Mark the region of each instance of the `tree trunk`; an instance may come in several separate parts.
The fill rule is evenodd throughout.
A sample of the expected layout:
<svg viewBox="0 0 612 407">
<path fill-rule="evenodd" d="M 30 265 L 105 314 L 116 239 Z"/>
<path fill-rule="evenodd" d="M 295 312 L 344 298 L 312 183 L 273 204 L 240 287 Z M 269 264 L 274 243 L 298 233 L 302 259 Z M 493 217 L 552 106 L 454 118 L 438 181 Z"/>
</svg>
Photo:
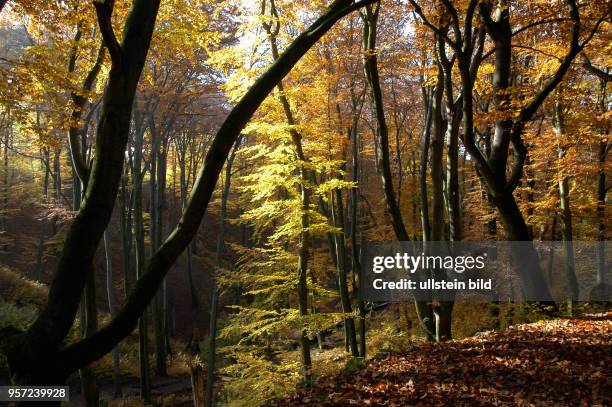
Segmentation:
<svg viewBox="0 0 612 407">
<path fill-rule="evenodd" d="M 410 239 L 404 225 L 401 212 L 395 196 L 390 165 L 388 131 L 384 110 L 383 98 L 378 69 L 376 50 L 377 24 L 380 8 L 380 4 L 373 6 L 366 6 L 362 15 L 364 23 L 363 31 L 364 59 L 364 70 L 372 107 L 376 116 L 377 128 L 377 136 L 380 152 L 378 163 L 380 170 L 385 202 L 388 210 L 397 239 L 401 241 L 409 241 Z"/>
<path fill-rule="evenodd" d="M 220 223 L 217 241 L 214 264 L 215 269 L 212 278 L 213 283 L 210 316 L 210 323 L 209 336 L 210 340 L 208 352 L 207 365 L 206 394 L 205 392 L 206 407 L 212 407 L 214 403 L 215 362 L 216 356 L 216 348 L 217 322 L 219 310 L 219 288 L 217 280 L 217 275 L 221 268 L 221 257 L 224 251 L 227 210 L 227 203 L 230 191 L 232 168 L 236 152 L 241 142 L 241 136 L 236 141 L 234 148 L 227 161 L 225 173 L 225 180 L 221 200 Z"/>
<path fill-rule="evenodd" d="M 359 339 L 359 357 L 366 358 L 366 318 L 365 303 L 359 296 L 357 291 L 362 277 L 362 271 L 360 259 L 360 248 L 357 242 L 357 231 L 359 223 L 358 212 L 358 195 L 357 188 L 352 188 L 350 192 L 351 194 L 350 204 L 351 218 L 352 223 L 350 236 L 351 242 L 351 254 L 353 275 L 357 277 L 359 281 L 354 285 L 354 293 L 356 293 L 358 298 L 357 302 L 357 306 L 359 317 L 358 321 Z M 359 180 L 359 137 L 357 120 L 354 120 L 349 133 L 351 137 L 352 181 L 357 184 Z"/>
<path fill-rule="evenodd" d="M 570 31 L 570 46 L 556 71 L 540 90 L 517 114 L 514 110 L 510 92 L 512 56 L 512 28 L 510 23 L 511 7 L 498 8 L 493 14 L 492 4 L 488 2 L 478 3 L 482 25 L 493 41 L 495 58 L 492 80 L 494 93 L 495 121 L 495 130 L 488 157 L 483 156 L 474 139 L 473 92 L 475 73 L 474 69 L 482 61 L 472 61 L 472 50 L 469 45 L 472 40 L 472 30 L 465 30 L 465 43 L 469 52 L 463 52 L 458 55 L 459 68 L 461 77 L 464 117 L 463 140 L 465 147 L 477 164 L 479 174 L 487 185 L 493 203 L 498 209 L 508 240 L 526 241 L 531 242 L 522 248 L 512 245 L 513 254 L 526 296 L 532 298 L 542 298 L 553 311 L 557 310 L 538 263 L 537 253 L 533 245 L 531 235 L 514 197 L 513 193 L 523 176 L 523 169 L 528 151 L 522 139 L 525 126 L 532 118 L 544 101 L 559 84 L 582 48 L 580 41 L 580 17 L 578 8 L 574 1 L 566 1 L 571 22 Z M 508 172 L 509 148 L 512 144 L 514 161 Z M 524 268 L 525 261 L 531 263 Z"/>
<path fill-rule="evenodd" d="M 607 193 L 606 182 L 606 161 L 607 155 L 612 145 L 609 140 L 603 140 L 599 142 L 598 161 L 598 176 L 597 199 L 597 216 L 598 220 L 597 233 L 597 276 L 596 280 L 598 285 L 603 287 L 607 284 L 606 277 L 605 252 L 606 230 L 606 197 Z M 599 103 L 601 113 L 606 114 L 609 108 L 608 99 L 608 94 L 607 89 L 608 81 L 602 79 L 600 82 L 600 90 Z M 605 129 L 605 134 L 609 134 L 609 129 Z"/>
<path fill-rule="evenodd" d="M 49 152 L 47 148 L 43 148 L 42 151 L 42 161 L 45 168 L 45 174 L 43 178 L 43 195 L 48 198 L 48 193 L 50 174 L 50 165 L 49 160 L 50 162 Z"/>
<path fill-rule="evenodd" d="M 112 262 L 111 249 L 108 240 L 108 231 L 106 231 L 103 236 L 106 270 L 106 282 L 107 296 L 109 311 L 112 319 L 116 316 L 116 307 L 114 291 Z M 119 350 L 117 346 L 112 350 L 113 368 L 113 398 L 115 399 L 122 396 L 120 360 Z"/>
<path fill-rule="evenodd" d="M 428 90 L 423 89 L 423 101 L 425 108 L 425 116 L 422 146 L 419 173 L 419 187 L 420 205 L 422 236 L 422 241 L 426 242 L 431 240 L 431 229 L 429 215 L 429 208 L 427 184 L 427 165 L 429 158 L 429 151 L 431 142 L 431 129 L 433 114 L 433 96 L 429 94 Z"/>
<path fill-rule="evenodd" d="M 7 113 L 7 119 L 8 125 L 4 133 L 4 138 L 3 142 L 4 146 L 3 157 L 3 173 L 2 208 L 2 212 L 0 215 L 0 225 L 2 234 L 6 236 L 7 230 L 7 216 L 9 196 L 9 179 L 8 175 L 9 169 L 9 144 L 10 132 L 9 128 L 12 128 L 12 122 L 10 108 Z M 2 251 L 7 249 L 6 245 L 2 245 Z"/>
<path fill-rule="evenodd" d="M 448 126 L 446 135 L 447 141 L 447 169 L 446 174 L 447 196 L 447 204 L 449 228 L 449 239 L 453 242 L 461 241 L 463 229 L 461 210 L 461 192 L 459 186 L 459 150 L 458 145 L 460 125 L 462 117 L 461 100 L 456 104 L 452 92 L 452 77 L 449 78 L 445 70 L 446 113 Z"/>
<path fill-rule="evenodd" d="M 96 288 L 96 277 L 93 265 L 91 269 L 91 274 L 87 281 L 85 289 L 81 311 L 81 337 L 86 338 L 96 333 L 98 324 L 97 317 L 98 319 Z M 99 389 L 91 365 L 81 367 L 79 372 L 80 376 L 82 393 L 84 401 L 87 407 L 99 407 Z"/>
<path fill-rule="evenodd" d="M 205 394 L 204 387 L 205 389 L 204 376 L 204 370 L 201 364 L 198 363 L 190 368 L 191 372 L 191 381 L 193 402 L 194 407 L 201 407 L 205 406 Z"/>
<path fill-rule="evenodd" d="M 599 157 L 599 167 L 597 197 L 598 204 L 597 209 L 598 224 L 597 231 L 597 285 L 603 285 L 607 283 L 605 277 L 606 273 L 605 258 L 605 247 L 606 235 L 605 231 L 606 225 L 606 220 L 605 211 L 607 190 L 606 187 L 606 178 L 605 163 L 609 142 L 604 141 L 600 142 Z"/>
<path fill-rule="evenodd" d="M 338 263 L 337 270 L 338 283 L 343 313 L 350 314 L 353 312 L 347 282 L 346 248 L 345 239 L 345 228 L 343 216 L 343 209 L 342 194 L 340 189 L 333 190 L 332 211 L 332 217 L 334 226 L 338 228 L 339 232 L 335 234 L 335 243 Z M 352 356 L 356 357 L 360 355 L 357 342 L 354 318 L 348 317 L 344 319 L 346 338 Z"/>
<path fill-rule="evenodd" d="M 384 110 L 383 98 L 378 69 L 376 49 L 377 24 L 380 8 L 380 3 L 375 6 L 366 6 L 362 16 L 364 23 L 363 33 L 364 55 L 364 70 L 372 107 L 375 113 L 377 125 L 377 137 L 380 153 L 377 161 L 380 172 L 386 206 L 389 213 L 396 238 L 400 241 L 409 241 L 410 239 L 404 225 L 400 209 L 396 200 L 390 166 L 388 132 Z M 427 332 L 433 332 L 430 310 L 425 303 L 416 302 L 417 313 Z"/>
<path fill-rule="evenodd" d="M 573 242 L 572 219 L 572 214 L 570 205 L 569 176 L 563 173 L 561 162 L 566 153 L 566 148 L 562 145 L 563 140 L 559 139 L 565 135 L 565 126 L 563 114 L 563 108 L 558 101 L 555 104 L 555 123 L 554 127 L 558 138 L 558 154 L 560 177 L 558 185 L 560 202 L 560 219 L 564 253 L 565 258 L 564 265 L 566 288 L 566 295 L 569 313 L 572 314 L 573 302 L 578 299 L 579 291 L 578 283 L 575 271 L 575 258 Z"/>
<path fill-rule="evenodd" d="M 547 267 L 547 273 L 549 282 L 552 282 L 554 277 L 553 275 L 554 267 L 554 256 L 555 252 L 554 250 L 554 246 L 552 243 L 549 251 L 549 255 Z M 557 215 L 553 214 L 552 224 L 551 229 L 551 241 L 556 241 L 557 223 Z"/>
<path fill-rule="evenodd" d="M 311 237 L 309 229 L 310 223 L 309 211 L 311 202 L 311 191 L 307 185 L 309 180 L 305 165 L 307 160 L 303 151 L 302 136 L 295 128 L 296 123 L 289 102 L 284 93 L 284 89 L 282 79 L 277 85 L 279 96 L 288 125 L 292 126 L 289 131 L 294 148 L 296 157 L 299 161 L 299 170 L 301 182 L 300 186 L 301 190 L 301 231 L 297 270 L 298 282 L 297 287 L 300 316 L 308 315 L 308 293 L 307 280 L 311 241 Z M 304 380 L 309 384 L 311 380 L 311 367 L 310 342 L 305 329 L 301 332 L 302 362 Z M 263 26 L 269 37 L 273 60 L 278 61 L 280 57 L 278 49 L 276 36 L 280 27 L 279 22 L 274 22 L 273 25 L 264 22 Z M 274 0 L 270 0 L 272 18 L 278 17 Z"/>
<path fill-rule="evenodd" d="M 442 124 L 438 130 L 434 127 L 434 139 L 439 133 L 440 144 L 444 144 L 444 135 L 440 135 L 445 128 L 447 140 L 446 206 L 448 215 L 450 248 L 454 242 L 462 240 L 462 229 L 460 211 L 460 195 L 458 177 L 458 145 L 459 131 L 462 115 L 462 102 L 461 97 L 455 102 L 452 79 L 452 69 L 453 63 L 447 59 L 445 43 L 440 36 L 436 34 L 436 44 L 438 67 L 438 81 L 437 86 L 443 87 L 445 96 L 446 123 Z M 436 332 L 436 338 L 440 341 L 452 339 L 452 314 L 454 307 L 454 301 L 438 301 L 438 326 Z M 441 193 L 442 185 L 436 186 L 436 179 L 443 178 L 441 163 L 437 165 L 436 160 L 442 161 L 442 151 L 435 151 L 444 149 L 436 146 L 432 148 L 432 165 L 433 199 L 436 203 L 436 195 L 440 195 Z M 433 223 L 443 225 L 443 210 L 436 208 L 434 202 Z M 432 231 L 432 240 L 444 240 L 444 231 Z M 438 121 L 435 106 L 438 96 L 434 94 L 434 110 L 433 117 L 434 123 Z M 439 274 L 446 273 L 440 269 Z M 432 140 L 432 145 L 436 144 Z"/>
<path fill-rule="evenodd" d="M 154 147 L 151 152 L 150 179 L 150 198 L 149 202 L 150 208 L 150 239 L 151 243 L 150 248 L 151 258 L 156 253 L 161 243 L 162 212 L 165 179 L 164 156 L 163 152 L 161 148 L 162 141 L 157 139 L 161 136 L 153 127 L 151 133 L 156 135 L 151 141 Z M 158 376 L 163 377 L 167 376 L 165 325 L 164 304 L 164 293 L 165 283 L 162 283 L 154 299 L 153 306 L 153 323 L 155 343 L 156 367 L 156 372 Z"/>
<path fill-rule="evenodd" d="M 135 256 L 136 278 L 137 282 L 143 276 L 145 264 L 145 249 L 143 215 L 142 198 L 142 186 L 143 182 L 142 165 L 142 156 L 144 132 L 144 128 L 142 128 L 142 122 L 138 123 L 138 119 L 135 119 L 136 127 L 134 135 L 134 152 L 132 173 L 133 187 L 133 202 L 134 236 Z M 148 331 L 147 314 L 145 310 L 140 317 L 138 322 L 139 344 L 140 395 L 144 402 L 149 403 L 151 400 L 151 385 L 149 361 L 148 346 Z"/>
<path fill-rule="evenodd" d="M 432 216 L 430 240 L 435 242 L 444 240 L 444 205 L 443 182 L 443 159 L 444 139 L 446 131 L 446 126 L 442 116 L 442 108 L 444 89 L 444 73 L 440 64 L 438 62 L 437 76 L 437 80 L 433 95 L 432 108 L 431 152 L 430 159 L 430 168 L 432 191 Z"/>
<path fill-rule="evenodd" d="M 54 154 L 53 165 L 53 170 L 54 174 L 53 183 L 55 194 L 55 196 L 58 202 L 62 200 L 62 188 L 61 167 L 61 147 L 54 150 Z M 7 198 L 5 196 L 5 201 Z"/>
<path fill-rule="evenodd" d="M 445 78 L 442 63 L 438 60 L 437 67 L 437 79 L 433 94 L 431 115 L 432 125 L 430 168 L 432 188 L 432 217 L 430 239 L 434 242 L 439 242 L 445 240 L 444 231 L 444 222 L 443 161 L 444 139 L 446 132 L 446 124 L 442 116 Z M 443 341 L 451 338 L 452 313 L 453 301 L 443 301 L 436 305 L 433 309 L 435 320 L 435 335 L 436 341 Z M 446 270 L 434 269 L 432 274 L 441 280 L 446 278 Z M 427 252 L 427 241 L 424 241 L 425 248 Z"/>
<path fill-rule="evenodd" d="M 98 328 L 97 294 L 96 293 L 96 276 L 93 262 L 90 267 L 90 275 L 86 283 L 80 309 L 81 338 L 86 338 L 94 334 Z M 87 407 L 98 407 L 99 403 L 99 389 L 91 365 L 82 367 L 79 371 L 81 383 L 81 388 L 83 399 Z M 74 210 L 78 211 L 82 204 L 82 182 L 76 175 L 73 168 L 73 177 L 78 187 L 73 190 L 73 200 Z"/>
<path fill-rule="evenodd" d="M 525 293 L 528 298 L 549 298 L 549 300 L 544 300 L 545 303 L 552 301 L 547 284 L 540 270 L 538 259 L 538 255 L 532 243 L 522 246 L 512 245 L 513 256 L 517 263 L 515 267 L 522 281 Z M 514 197 L 511 192 L 499 192 L 491 198 L 500 213 L 502 223 L 506 232 L 507 240 L 512 241 L 516 241 L 531 242 L 531 237 L 527 226 Z M 527 272 L 527 270 L 539 270 L 535 273 Z"/>
<path fill-rule="evenodd" d="M 125 173 L 121 182 L 120 202 L 119 225 L 121 236 L 122 249 L 123 271 L 123 290 L 126 297 L 128 296 L 130 289 L 131 264 L 130 260 L 132 252 L 132 244 L 133 240 L 132 231 L 132 211 L 133 207 L 132 202 L 132 195 L 128 190 L 128 186 L 127 173 Z"/>
<path fill-rule="evenodd" d="M 191 303 L 192 319 L 192 332 L 190 340 L 190 348 L 193 354 L 198 352 L 200 337 L 200 331 L 198 327 L 200 319 L 201 308 L 193 276 L 192 244 L 189 244 L 186 249 L 186 268 L 189 285 Z M 177 139 L 178 160 L 179 168 L 179 181 L 181 204 L 181 209 L 184 214 L 187 204 L 187 191 L 188 187 L 187 182 L 187 151 L 189 140 L 185 134 L 179 139 Z"/>
</svg>

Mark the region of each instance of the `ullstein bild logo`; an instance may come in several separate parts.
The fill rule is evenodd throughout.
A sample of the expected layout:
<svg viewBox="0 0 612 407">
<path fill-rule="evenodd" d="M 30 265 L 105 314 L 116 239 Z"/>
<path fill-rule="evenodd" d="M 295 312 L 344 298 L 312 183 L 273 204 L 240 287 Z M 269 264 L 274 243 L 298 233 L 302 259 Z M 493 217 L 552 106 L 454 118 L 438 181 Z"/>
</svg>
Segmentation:
<svg viewBox="0 0 612 407">
<path fill-rule="evenodd" d="M 561 302 L 570 296 L 582 301 L 612 301 L 612 287 L 607 283 L 612 281 L 610 274 L 611 251 L 606 249 L 608 242 L 493 242 L 428 242 L 426 246 L 419 242 L 370 242 L 363 247 L 360 293 L 364 300 L 372 301 L 445 300 L 515 300 L 538 301 L 552 298 Z M 568 273 L 573 273 L 578 285 L 578 294 L 575 298 L 575 290 L 569 290 Z M 569 257 L 568 250 L 572 250 L 573 255 Z"/>
</svg>

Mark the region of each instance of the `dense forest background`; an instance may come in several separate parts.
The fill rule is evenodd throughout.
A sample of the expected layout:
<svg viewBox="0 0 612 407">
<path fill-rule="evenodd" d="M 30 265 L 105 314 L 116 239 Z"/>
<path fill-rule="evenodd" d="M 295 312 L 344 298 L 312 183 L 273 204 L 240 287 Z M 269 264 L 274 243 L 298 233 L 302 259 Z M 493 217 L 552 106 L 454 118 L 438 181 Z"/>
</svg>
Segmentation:
<svg viewBox="0 0 612 407">
<path fill-rule="evenodd" d="M 60 1 L 0 1 L 0 305 L 1 381 L 33 385 L 70 383 L 87 406 L 98 406 L 100 398 L 126 403 L 192 404 L 263 405 L 327 374 L 364 367 L 365 359 L 428 341 L 440 342 L 547 317 L 590 312 L 603 304 L 578 303 L 571 241 L 601 241 L 596 278 L 600 291 L 609 290 L 603 242 L 610 240 L 610 151 L 611 7 L 608 1 L 348 1 L 306 1 L 142 0 Z M 564 264 L 568 302 L 529 304 L 522 301 L 469 303 L 443 301 L 392 304 L 364 302 L 358 294 L 362 247 L 367 241 L 456 241 L 468 240 L 565 241 L 563 254 L 547 261 Z M 527 290 L 547 290 L 546 264 L 539 273 L 520 276 Z"/>
</svg>

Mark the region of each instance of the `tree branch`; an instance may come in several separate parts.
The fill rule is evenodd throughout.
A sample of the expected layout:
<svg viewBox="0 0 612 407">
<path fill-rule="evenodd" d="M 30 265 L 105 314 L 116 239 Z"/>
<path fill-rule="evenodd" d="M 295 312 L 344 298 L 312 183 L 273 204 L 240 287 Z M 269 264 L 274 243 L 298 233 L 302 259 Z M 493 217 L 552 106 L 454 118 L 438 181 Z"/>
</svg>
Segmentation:
<svg viewBox="0 0 612 407">
<path fill-rule="evenodd" d="M 589 72 L 606 82 L 612 81 L 612 74 L 609 72 L 603 70 L 594 66 L 584 52 L 581 52 L 580 57 L 581 55 L 582 63 L 583 67 Z"/>
<path fill-rule="evenodd" d="M 528 24 L 518 29 L 512 33 L 512 37 L 513 37 L 531 28 L 541 25 L 551 23 L 555 23 L 568 21 L 568 19 L 566 18 L 553 18 L 555 19 L 540 20 L 533 23 Z M 493 54 L 495 52 L 492 50 L 484 54 L 482 58 L 483 60 L 487 58 Z"/>
<path fill-rule="evenodd" d="M 470 71 L 470 76 L 473 84 L 476 80 L 477 74 L 480 66 L 484 58 L 483 54 L 484 46 L 486 38 L 486 30 L 482 28 L 478 28 L 478 37 L 476 47 L 476 52 L 475 52 L 469 69 Z"/>
<path fill-rule="evenodd" d="M 568 19 L 566 18 L 551 18 L 553 19 L 539 20 L 521 27 L 512 33 L 512 36 L 515 36 L 531 28 L 541 25 L 551 23 L 556 23 L 568 21 Z"/>
<path fill-rule="evenodd" d="M 522 128 L 533 116 L 547 97 L 561 81 L 571 65 L 574 59 L 581 50 L 581 45 L 579 44 L 580 30 L 581 23 L 578 8 L 574 0 L 566 0 L 571 19 L 573 22 L 570 32 L 571 39 L 570 42 L 570 47 L 566 55 L 563 59 L 561 64 L 555 73 L 541 90 L 532 100 L 528 105 L 521 110 L 518 121 L 518 127 Z"/>
<path fill-rule="evenodd" d="M 465 30 L 464 49 L 464 53 L 471 54 L 473 49 L 472 38 L 473 17 L 476 10 L 478 4 L 478 0 L 471 0 L 466 11 L 465 25 L 464 32 Z"/>
<path fill-rule="evenodd" d="M 94 4 L 99 25 L 104 42 L 109 51 L 112 63 L 112 70 L 116 70 L 120 69 L 122 61 L 122 49 L 116 37 L 112 24 L 112 16 L 115 0 L 94 0 Z"/>
<path fill-rule="evenodd" d="M 413 7 L 416 13 L 421 19 L 425 25 L 431 29 L 437 34 L 441 36 L 445 41 L 455 52 L 462 52 L 459 44 L 448 37 L 446 33 L 438 27 L 437 27 L 428 20 L 419 4 L 413 0 L 409 0 L 409 2 Z"/>
<path fill-rule="evenodd" d="M 270 0 L 270 14 L 271 22 L 262 21 L 262 25 L 264 29 L 269 36 L 275 36 L 279 34 L 280 28 L 280 22 L 278 13 L 275 4 L 275 0 Z M 262 0 L 261 14 L 264 18 L 266 14 L 266 0 Z"/>
<path fill-rule="evenodd" d="M 99 49 L 97 58 L 94 64 L 88 73 L 83 83 L 81 90 L 82 94 L 77 94 L 75 91 L 71 92 L 71 98 L 75 106 L 72 112 L 71 117 L 72 122 L 69 129 L 69 149 L 74 169 L 81 182 L 85 185 L 89 176 L 89 167 L 85 162 L 85 158 L 82 154 L 82 147 L 79 138 L 80 129 L 77 125 L 81 118 L 87 99 L 83 93 L 90 92 L 103 64 L 105 51 L 105 46 L 103 42 Z M 72 73 L 75 69 L 75 63 L 71 63 Z"/>
<path fill-rule="evenodd" d="M 612 5 L 609 5 L 608 9 L 606 11 L 598 20 L 589 34 L 580 45 L 580 48 L 583 49 L 587 44 L 591 40 L 598 30 L 600 26 L 605 20 L 612 12 Z"/>
<path fill-rule="evenodd" d="M 531 51 L 534 53 L 538 53 L 547 57 L 550 58 L 558 60 L 559 62 L 563 62 L 563 59 L 557 56 L 531 46 L 521 45 L 514 45 L 513 48 L 521 49 L 525 49 L 526 50 Z"/>
<path fill-rule="evenodd" d="M 461 31 L 460 27 L 459 18 L 457 11 L 450 0 L 442 0 L 442 2 L 451 16 L 452 22 L 453 31 L 455 36 L 455 40 L 459 45 L 461 37 Z"/>
<path fill-rule="evenodd" d="M 482 19 L 482 21 L 487 28 L 487 31 L 492 32 L 495 30 L 495 22 L 491 17 L 491 4 L 487 2 L 484 1 L 479 3 L 479 13 Z"/>
</svg>

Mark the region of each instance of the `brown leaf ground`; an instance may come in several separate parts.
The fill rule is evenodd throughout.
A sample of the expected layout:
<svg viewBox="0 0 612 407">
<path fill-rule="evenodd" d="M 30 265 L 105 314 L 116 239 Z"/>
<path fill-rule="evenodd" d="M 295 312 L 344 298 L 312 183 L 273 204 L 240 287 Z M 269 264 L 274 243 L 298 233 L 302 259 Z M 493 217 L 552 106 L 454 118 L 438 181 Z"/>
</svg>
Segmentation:
<svg viewBox="0 0 612 407">
<path fill-rule="evenodd" d="M 438 344 L 425 344 L 402 354 L 392 354 L 383 360 L 372 360 L 364 370 L 321 379 L 311 388 L 302 390 L 279 401 L 279 405 L 302 406 L 489 406 L 612 406 L 612 312 L 578 319 L 561 319 L 514 326 L 502 331 L 491 332 L 465 339 Z"/>
</svg>

